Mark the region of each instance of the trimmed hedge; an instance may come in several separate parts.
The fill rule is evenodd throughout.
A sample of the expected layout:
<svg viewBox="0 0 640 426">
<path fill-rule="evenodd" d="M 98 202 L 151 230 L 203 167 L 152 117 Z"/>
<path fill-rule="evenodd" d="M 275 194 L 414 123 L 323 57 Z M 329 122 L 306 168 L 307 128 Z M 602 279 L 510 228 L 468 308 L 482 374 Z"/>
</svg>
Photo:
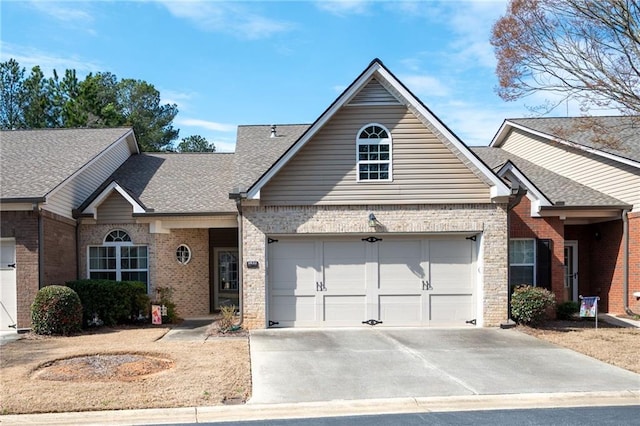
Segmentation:
<svg viewBox="0 0 640 426">
<path fill-rule="evenodd" d="M 517 323 L 531 325 L 536 325 L 546 318 L 548 309 L 555 308 L 556 303 L 554 294 L 544 288 L 527 285 L 521 285 L 516 287 L 512 295 L 511 302 L 511 313 L 513 318 Z"/>
<path fill-rule="evenodd" d="M 580 306 L 578 302 L 572 301 L 568 301 L 558 305 L 556 311 L 558 319 L 565 320 L 569 320 L 573 318 L 575 314 L 577 314 L 580 310 Z"/>
<path fill-rule="evenodd" d="M 37 334 L 51 335 L 54 334 L 68 335 L 81 330 L 82 318 L 82 308 L 81 301 L 77 293 L 70 288 L 58 285 L 50 285 L 39 290 L 31 306 L 32 331 Z"/>
<path fill-rule="evenodd" d="M 105 325 L 110 326 L 135 322 L 141 314 L 148 315 L 149 305 L 149 299 L 146 289 L 146 284 L 134 281 L 90 280 L 90 279 L 66 282 L 67 286 L 75 290 L 80 298 L 83 308 L 83 323 L 85 327 L 93 325 Z"/>
</svg>

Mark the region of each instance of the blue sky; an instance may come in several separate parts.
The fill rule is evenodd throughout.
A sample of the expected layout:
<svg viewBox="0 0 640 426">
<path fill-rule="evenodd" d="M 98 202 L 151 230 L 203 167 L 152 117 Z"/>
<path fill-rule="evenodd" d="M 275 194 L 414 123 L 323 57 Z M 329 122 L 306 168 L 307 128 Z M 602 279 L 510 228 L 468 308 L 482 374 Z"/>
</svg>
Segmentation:
<svg viewBox="0 0 640 426">
<path fill-rule="evenodd" d="M 152 84 L 160 91 L 164 103 L 176 103 L 180 111 L 173 123 L 183 137 L 198 133 L 214 143 L 219 151 L 233 151 L 237 126 L 241 124 L 292 124 L 313 122 L 374 58 L 378 58 L 468 145 L 487 145 L 505 118 L 529 116 L 526 105 L 536 105 L 540 99 L 507 104 L 496 95 L 495 59 L 489 42 L 491 26 L 505 11 L 507 1 L 284 1 L 238 2 L 158 0 L 140 1 L 3 1 L 1 5 L 1 31 L 0 60 L 15 58 L 27 70 L 39 64 L 48 76 L 53 69 L 75 68 L 81 78 L 89 72 L 110 71 L 120 78 L 142 79 Z"/>
</svg>

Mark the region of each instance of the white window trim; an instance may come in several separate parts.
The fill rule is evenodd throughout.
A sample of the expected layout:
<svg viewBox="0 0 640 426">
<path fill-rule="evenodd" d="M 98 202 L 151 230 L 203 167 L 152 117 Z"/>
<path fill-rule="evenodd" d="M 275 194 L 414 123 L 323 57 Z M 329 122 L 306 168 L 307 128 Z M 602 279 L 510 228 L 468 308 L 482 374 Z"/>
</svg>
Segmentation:
<svg viewBox="0 0 640 426">
<path fill-rule="evenodd" d="M 535 238 L 510 238 L 510 243 L 514 241 L 531 241 L 533 244 L 533 263 L 514 263 L 510 256 L 509 261 L 509 269 L 513 266 L 531 266 L 533 269 L 532 273 L 533 277 L 533 286 L 537 286 L 537 246 Z M 508 247 L 509 252 L 511 247 Z"/>
<path fill-rule="evenodd" d="M 372 123 L 369 123 L 361 127 L 356 134 L 356 145 L 355 149 L 356 153 L 356 182 L 362 182 L 374 183 L 379 182 L 393 182 L 393 140 L 391 133 L 387 127 L 377 122 Z M 376 161 L 368 160 L 361 162 L 364 164 L 388 164 L 388 173 L 389 177 L 386 179 L 378 179 L 374 180 L 366 179 L 360 179 L 360 167 L 361 161 L 359 158 L 359 149 L 360 145 L 372 145 L 389 144 L 389 160 L 378 160 Z M 385 130 L 389 137 L 384 139 L 361 139 L 359 137 L 363 130 L 372 126 L 378 126 Z"/>
<path fill-rule="evenodd" d="M 191 261 L 192 257 L 192 251 L 188 245 L 184 244 L 180 244 L 176 249 L 176 261 L 181 265 L 186 265 Z M 186 248 L 188 255 L 187 259 L 184 262 L 179 259 L 177 254 L 178 250 L 182 247 Z"/>
<path fill-rule="evenodd" d="M 115 231 L 121 231 L 127 233 L 131 237 L 127 231 L 122 229 L 113 229 L 106 234 L 101 245 L 88 245 L 86 249 L 87 271 L 87 279 L 91 279 L 91 272 L 115 272 L 116 276 L 116 281 L 122 281 L 122 272 L 146 272 L 147 278 L 145 283 L 147 286 L 147 290 L 149 287 L 149 275 L 150 271 L 149 266 L 149 252 L 148 245 L 142 244 L 135 244 L 131 241 L 123 242 L 107 242 L 105 241 L 108 235 Z M 147 254 L 147 268 L 125 269 L 121 269 L 121 262 L 122 258 L 121 253 L 121 247 L 145 247 Z M 90 250 L 95 247 L 99 248 L 102 247 L 115 247 L 115 269 L 91 269 L 91 261 Z"/>
</svg>

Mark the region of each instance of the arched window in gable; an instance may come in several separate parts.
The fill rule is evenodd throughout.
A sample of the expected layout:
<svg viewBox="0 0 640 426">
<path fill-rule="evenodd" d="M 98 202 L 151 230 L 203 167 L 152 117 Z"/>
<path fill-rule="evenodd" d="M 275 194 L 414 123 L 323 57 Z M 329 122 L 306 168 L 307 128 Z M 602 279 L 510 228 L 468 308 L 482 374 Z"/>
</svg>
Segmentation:
<svg viewBox="0 0 640 426">
<path fill-rule="evenodd" d="M 376 123 L 372 123 L 365 126 L 359 130 L 357 138 L 357 181 L 392 181 L 392 139 L 390 133 L 387 128 L 380 124 Z"/>
</svg>

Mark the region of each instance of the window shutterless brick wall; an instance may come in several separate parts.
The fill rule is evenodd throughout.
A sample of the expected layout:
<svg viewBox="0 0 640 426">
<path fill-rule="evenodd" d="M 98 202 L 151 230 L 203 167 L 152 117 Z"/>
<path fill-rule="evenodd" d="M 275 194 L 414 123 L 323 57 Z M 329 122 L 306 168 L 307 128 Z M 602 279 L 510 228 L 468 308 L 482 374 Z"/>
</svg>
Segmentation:
<svg viewBox="0 0 640 426">
<path fill-rule="evenodd" d="M 374 234 L 395 233 L 418 233 L 473 232 L 482 233 L 483 254 L 484 258 L 482 291 L 477 294 L 477 303 L 483 305 L 484 326 L 496 326 L 507 319 L 507 231 L 505 206 L 492 204 L 466 204 L 462 205 L 380 206 L 308 206 L 280 207 L 243 207 L 243 261 L 258 261 L 261 266 L 257 269 L 243 268 L 244 308 L 244 325 L 249 328 L 266 328 L 267 279 L 265 267 L 267 235 L 278 234 L 316 235 L 329 234 L 372 234 L 368 223 L 368 214 L 373 211 L 381 227 Z"/>
<path fill-rule="evenodd" d="M 77 267 L 76 226 L 75 221 L 70 220 L 48 212 L 43 211 L 44 254 L 44 268 L 43 285 L 59 284 L 63 284 L 68 281 L 76 279 L 77 275 Z"/>
</svg>

